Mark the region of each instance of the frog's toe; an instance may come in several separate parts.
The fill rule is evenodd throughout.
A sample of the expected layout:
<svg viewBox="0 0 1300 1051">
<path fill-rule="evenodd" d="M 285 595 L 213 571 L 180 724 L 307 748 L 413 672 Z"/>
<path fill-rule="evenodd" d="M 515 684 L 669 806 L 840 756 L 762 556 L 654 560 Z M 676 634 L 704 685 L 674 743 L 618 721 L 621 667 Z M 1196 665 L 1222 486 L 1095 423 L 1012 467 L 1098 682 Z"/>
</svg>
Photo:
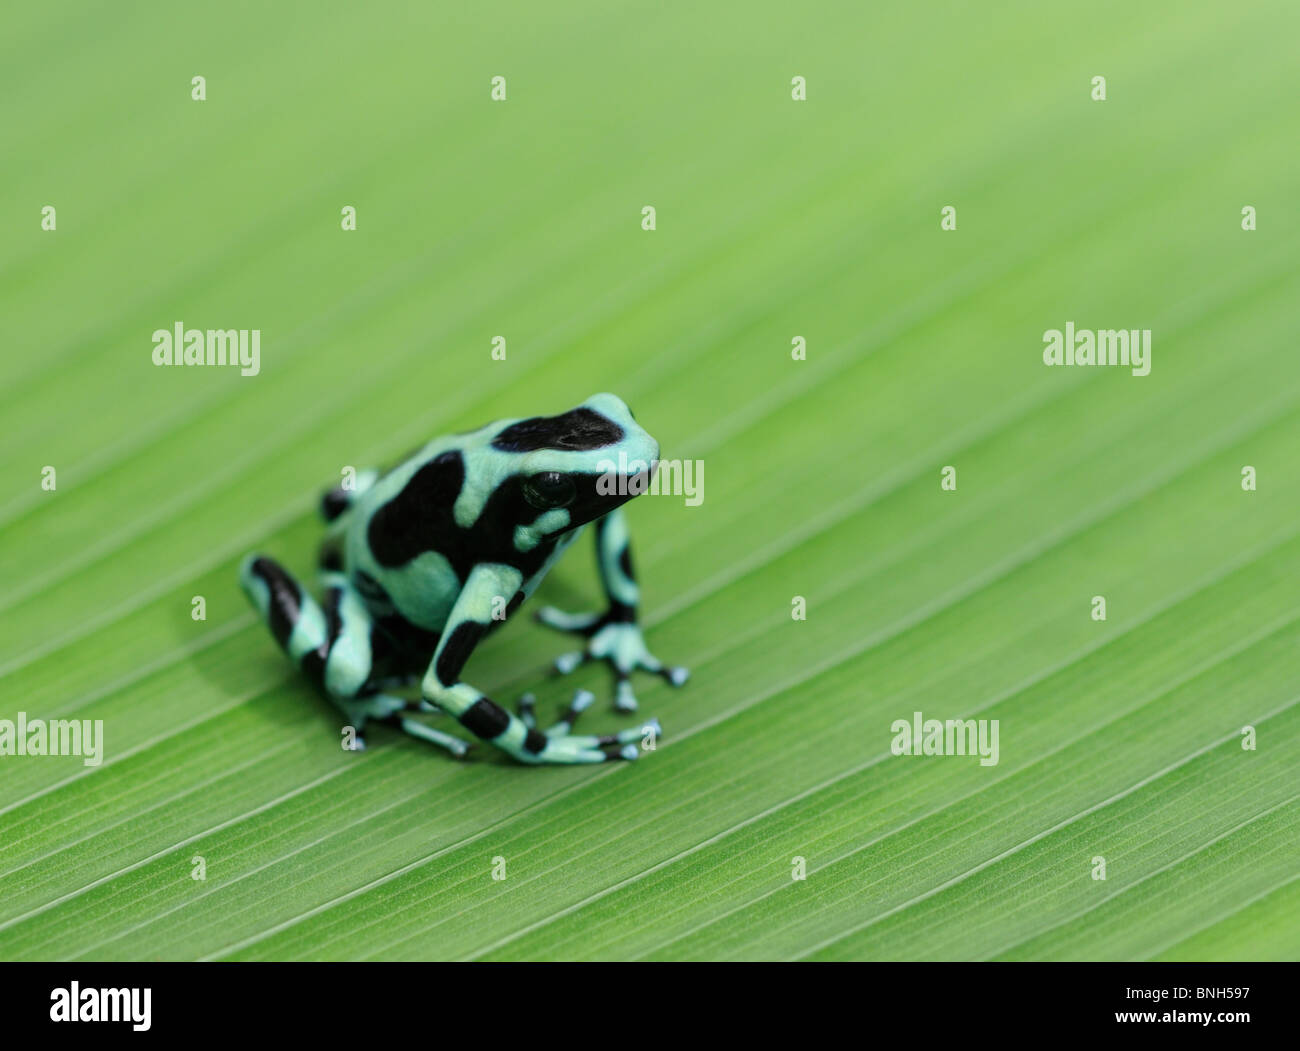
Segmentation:
<svg viewBox="0 0 1300 1051">
<path fill-rule="evenodd" d="M 637 668 L 659 676 L 673 686 L 678 687 L 682 686 L 689 678 L 689 671 L 686 667 L 665 665 L 646 649 L 641 641 L 639 650 L 632 653 L 627 663 L 629 670 Z"/>
<path fill-rule="evenodd" d="M 568 674 L 574 671 L 592 656 L 589 650 L 577 650 L 562 654 L 554 659 L 553 665 L 558 674 Z"/>
<path fill-rule="evenodd" d="M 591 613 L 568 613 L 551 606 L 544 606 L 536 612 L 535 618 L 538 622 L 556 630 L 588 636 L 600 626 L 602 619 L 601 614 Z"/>
<path fill-rule="evenodd" d="M 603 761 L 634 761 L 640 757 L 640 751 L 636 744 L 629 743 L 617 748 L 612 748 L 602 751 Z"/>
<path fill-rule="evenodd" d="M 615 707 L 618 712 L 629 713 L 636 711 L 638 707 L 638 702 L 633 690 L 629 676 L 625 673 L 619 671 L 619 676 L 616 684 Z"/>
<path fill-rule="evenodd" d="M 636 758 L 636 755 L 626 754 L 630 752 L 639 753 L 638 743 L 644 746 L 653 748 L 654 744 L 647 744 L 647 741 L 655 742 L 662 733 L 662 728 L 657 718 L 651 718 L 640 725 L 598 738 L 599 747 L 610 749 L 616 749 L 621 757 L 627 759 Z"/>
<path fill-rule="evenodd" d="M 633 743 L 648 737 L 658 738 L 662 733 L 662 727 L 657 718 L 651 718 L 637 726 L 624 729 L 614 734 L 602 736 L 599 741 L 604 746 Z"/>
<path fill-rule="evenodd" d="M 521 720 L 528 729 L 536 728 L 535 697 L 530 691 L 520 696 L 518 703 L 518 713 Z"/>
<path fill-rule="evenodd" d="M 614 744 L 608 747 L 600 745 L 601 738 L 582 736 L 564 736 L 550 739 L 546 747 L 533 761 L 542 763 L 575 764 L 597 763 L 622 760 L 634 760 L 640 755 L 636 743 Z"/>
<path fill-rule="evenodd" d="M 588 709 L 595 699 L 595 695 L 589 691 L 578 689 L 575 694 L 568 708 L 555 725 L 544 732 L 547 737 L 561 737 L 569 735 L 581 714 Z"/>
<path fill-rule="evenodd" d="M 652 732 L 649 727 L 624 730 L 614 735 L 568 735 L 552 739 L 560 753 L 578 757 L 560 761 L 583 762 L 632 761 L 640 757 L 641 750 L 637 742 L 647 733 Z M 657 736 L 658 730 L 656 723 L 653 731 Z"/>
<path fill-rule="evenodd" d="M 668 683 L 674 687 L 679 687 L 685 684 L 690 675 L 689 669 L 682 666 L 663 666 L 657 671 Z"/>
</svg>

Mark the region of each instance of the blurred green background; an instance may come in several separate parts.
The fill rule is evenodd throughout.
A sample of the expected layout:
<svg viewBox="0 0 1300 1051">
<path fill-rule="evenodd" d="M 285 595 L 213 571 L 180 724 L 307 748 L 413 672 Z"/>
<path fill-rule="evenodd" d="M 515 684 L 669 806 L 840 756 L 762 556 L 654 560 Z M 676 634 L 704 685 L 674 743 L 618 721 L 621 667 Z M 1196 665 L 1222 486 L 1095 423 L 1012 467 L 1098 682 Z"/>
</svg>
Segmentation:
<svg viewBox="0 0 1300 1051">
<path fill-rule="evenodd" d="M 287 3 L 30 5 L 5 11 L 0 39 L 0 437 L 0 717 L 104 719 L 106 759 L 0 757 L 0 958 L 1293 958 L 1299 950 L 1300 399 L 1296 8 L 1293 3 L 766 3 L 740 5 Z M 502 417 L 558 412 L 606 388 L 627 399 L 668 456 L 706 462 L 704 505 L 647 497 L 629 507 L 651 648 L 695 672 L 683 691 L 639 679 L 642 708 L 666 727 L 656 754 L 599 770 L 518 768 L 482 754 L 462 764 L 381 728 L 363 756 L 339 749 L 338 717 L 295 673 L 235 586 L 237 559 L 256 547 L 308 575 L 321 531 L 313 505 L 343 466 L 385 463 L 430 436 Z M 536 685 L 543 709 L 587 685 L 601 697 L 591 725 L 615 727 L 604 668 L 546 680 L 546 664 L 567 642 L 520 617 L 472 658 L 469 678 L 506 704 Z M 1042 331 L 1065 325 L 1153 329 L 1152 373 L 1043 367 Z M 1001 761 L 891 757 L 889 724 L 912 713 L 1000 719 Z M 151 365 L 151 332 L 174 324 L 262 330 L 261 374 Z M 546 581 L 543 600 L 591 607 L 598 593 L 585 543 Z M 943 466 L 957 467 L 958 490 L 940 491 Z"/>
</svg>

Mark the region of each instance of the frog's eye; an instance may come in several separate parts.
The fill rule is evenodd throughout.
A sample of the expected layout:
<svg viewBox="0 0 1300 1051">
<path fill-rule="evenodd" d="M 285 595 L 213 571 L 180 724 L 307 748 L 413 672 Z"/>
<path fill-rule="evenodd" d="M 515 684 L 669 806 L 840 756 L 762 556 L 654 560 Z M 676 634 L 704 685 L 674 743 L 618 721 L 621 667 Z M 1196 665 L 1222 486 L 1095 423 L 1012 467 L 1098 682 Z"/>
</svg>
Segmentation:
<svg viewBox="0 0 1300 1051">
<path fill-rule="evenodd" d="M 572 503 L 576 496 L 576 485 L 570 476 L 557 472 L 543 472 L 529 477 L 524 481 L 522 489 L 525 498 L 530 505 L 539 510 L 549 510 L 564 507 Z"/>
</svg>

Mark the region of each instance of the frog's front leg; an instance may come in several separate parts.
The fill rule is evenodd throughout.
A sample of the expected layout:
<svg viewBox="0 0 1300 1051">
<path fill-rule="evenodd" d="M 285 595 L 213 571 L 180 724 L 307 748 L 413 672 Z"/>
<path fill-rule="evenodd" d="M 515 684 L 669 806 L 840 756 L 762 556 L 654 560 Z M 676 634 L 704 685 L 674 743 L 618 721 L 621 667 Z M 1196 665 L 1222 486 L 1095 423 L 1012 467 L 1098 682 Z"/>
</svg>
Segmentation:
<svg viewBox="0 0 1300 1051">
<path fill-rule="evenodd" d="M 605 613 L 569 614 L 548 606 L 537 612 L 537 620 L 551 627 L 580 635 L 589 639 L 584 649 L 563 654 L 555 660 L 555 667 L 562 674 L 566 674 L 590 659 L 608 660 L 614 668 L 616 677 L 616 708 L 627 713 L 637 709 L 637 701 L 630 682 L 631 671 L 638 668 L 660 675 L 674 686 L 681 686 L 690 675 L 686 668 L 663 665 L 647 648 L 637 620 L 639 593 L 632 566 L 628 531 L 622 509 L 615 509 L 595 522 L 596 551 L 599 573 L 609 607 Z"/>
<path fill-rule="evenodd" d="M 589 763 L 620 759 L 635 759 L 639 752 L 633 742 L 643 734 L 639 728 L 608 736 L 571 735 L 572 720 L 567 718 L 545 733 L 505 710 L 474 687 L 459 678 L 475 646 L 488 632 L 497 598 L 508 602 L 521 588 L 524 578 L 516 568 L 503 564 L 491 563 L 477 565 L 470 573 L 450 613 L 422 686 L 422 699 L 448 713 L 477 736 L 492 743 L 516 759 L 526 763 Z"/>
</svg>

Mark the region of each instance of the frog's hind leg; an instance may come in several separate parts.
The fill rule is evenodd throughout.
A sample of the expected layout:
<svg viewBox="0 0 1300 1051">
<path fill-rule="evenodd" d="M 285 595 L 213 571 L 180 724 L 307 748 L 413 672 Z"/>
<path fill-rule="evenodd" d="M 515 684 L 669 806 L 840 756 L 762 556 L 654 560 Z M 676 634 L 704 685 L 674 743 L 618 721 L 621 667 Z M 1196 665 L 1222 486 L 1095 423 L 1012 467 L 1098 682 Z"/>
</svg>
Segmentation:
<svg viewBox="0 0 1300 1051">
<path fill-rule="evenodd" d="M 241 567 L 240 582 L 256 608 L 267 620 L 279 644 L 346 717 L 353 728 L 355 750 L 365 749 L 365 726 L 372 719 L 392 725 L 410 735 L 436 744 L 459 756 L 469 748 L 464 741 L 431 728 L 403 714 L 409 710 L 433 711 L 432 705 L 376 692 L 377 684 L 372 682 L 374 622 L 363 600 L 342 573 L 325 572 L 321 577 L 326 600 L 322 609 L 292 575 L 271 559 L 251 555 Z"/>
<path fill-rule="evenodd" d="M 374 678 L 374 621 L 360 594 L 343 574 L 327 572 L 320 577 L 326 593 L 326 620 L 331 631 L 325 658 L 323 685 L 329 695 L 349 719 L 355 730 L 354 744 L 363 749 L 365 745 L 364 728 L 371 719 L 391 725 L 409 735 L 439 746 L 458 757 L 465 754 L 470 746 L 463 740 L 428 726 L 404 713 L 409 711 L 436 712 L 436 707 L 422 700 L 409 700 L 381 692 L 381 681 Z"/>
<path fill-rule="evenodd" d="M 267 622 L 280 647 L 300 665 L 306 676 L 318 685 L 323 685 L 331 630 L 330 623 L 321 608 L 292 575 L 274 561 L 263 556 L 252 555 L 245 559 L 241 566 L 239 575 L 241 586 L 257 610 Z"/>
</svg>

